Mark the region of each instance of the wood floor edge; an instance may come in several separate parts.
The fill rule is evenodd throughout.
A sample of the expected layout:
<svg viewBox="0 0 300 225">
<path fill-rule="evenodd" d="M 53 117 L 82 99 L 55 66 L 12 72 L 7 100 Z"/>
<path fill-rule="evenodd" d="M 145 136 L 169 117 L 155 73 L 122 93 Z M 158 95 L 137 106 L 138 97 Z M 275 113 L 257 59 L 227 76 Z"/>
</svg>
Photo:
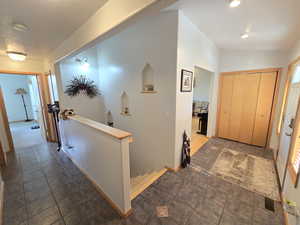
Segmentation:
<svg viewBox="0 0 300 225">
<path fill-rule="evenodd" d="M 154 177 L 153 177 L 143 184 L 141 188 L 137 191 L 133 192 L 131 195 L 131 200 L 133 200 L 134 199 L 146 189 L 157 180 L 164 174 L 169 170 L 167 168 L 163 168 L 165 169 L 160 170 L 158 174 Z"/>
<path fill-rule="evenodd" d="M 169 171 L 174 172 L 178 172 L 181 168 L 181 166 L 176 167 L 178 168 L 164 167 Z"/>
<path fill-rule="evenodd" d="M 126 218 L 131 215 L 133 211 L 131 207 L 126 213 L 122 212 L 122 211 L 102 190 L 96 183 L 93 179 L 88 176 L 85 171 L 83 171 L 66 151 L 63 152 L 68 156 L 68 157 L 81 172 L 92 184 L 96 189 L 97 191 L 109 204 L 122 218 Z"/>
</svg>

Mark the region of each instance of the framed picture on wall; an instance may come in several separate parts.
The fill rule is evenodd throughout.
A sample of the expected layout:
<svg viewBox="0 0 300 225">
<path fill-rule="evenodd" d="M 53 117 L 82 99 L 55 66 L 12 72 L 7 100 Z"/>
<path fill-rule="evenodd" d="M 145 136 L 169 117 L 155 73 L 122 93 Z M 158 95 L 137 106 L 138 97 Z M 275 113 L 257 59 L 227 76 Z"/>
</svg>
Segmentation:
<svg viewBox="0 0 300 225">
<path fill-rule="evenodd" d="M 193 72 L 191 71 L 186 70 L 182 69 L 181 72 L 181 92 L 190 92 L 192 91 L 193 79 Z"/>
</svg>

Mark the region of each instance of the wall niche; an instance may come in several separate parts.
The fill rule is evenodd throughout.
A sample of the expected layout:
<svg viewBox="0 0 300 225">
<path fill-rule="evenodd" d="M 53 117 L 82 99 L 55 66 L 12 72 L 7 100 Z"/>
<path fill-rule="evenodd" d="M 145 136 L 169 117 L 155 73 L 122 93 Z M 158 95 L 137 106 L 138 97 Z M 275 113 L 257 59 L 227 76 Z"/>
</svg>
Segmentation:
<svg viewBox="0 0 300 225">
<path fill-rule="evenodd" d="M 115 126 L 114 125 L 113 118 L 111 111 L 108 111 L 107 114 L 107 125 L 111 127 Z"/>
<path fill-rule="evenodd" d="M 127 93 L 124 91 L 121 96 L 121 113 L 122 115 L 126 115 L 128 116 L 130 115 L 129 104 L 129 99 Z"/>
<path fill-rule="evenodd" d="M 154 83 L 154 71 L 152 67 L 148 62 L 143 69 L 142 74 L 142 93 L 156 93 Z"/>
</svg>

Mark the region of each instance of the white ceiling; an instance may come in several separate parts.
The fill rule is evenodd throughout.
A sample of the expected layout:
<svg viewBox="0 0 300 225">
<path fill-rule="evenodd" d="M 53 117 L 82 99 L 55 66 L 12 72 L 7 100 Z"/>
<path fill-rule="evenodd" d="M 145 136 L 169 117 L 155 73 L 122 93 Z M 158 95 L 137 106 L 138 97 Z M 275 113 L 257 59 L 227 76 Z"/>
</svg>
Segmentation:
<svg viewBox="0 0 300 225">
<path fill-rule="evenodd" d="M 186 16 L 208 37 L 214 41 L 218 47 L 225 49 L 246 50 L 284 50 L 292 45 L 300 36 L 300 0 L 242 0 L 242 4 L 236 8 L 229 8 L 228 4 L 228 0 L 180 0 L 173 8 L 181 9 Z M 250 30 L 250 37 L 245 40 L 241 39 L 240 35 L 248 29 Z"/>
<path fill-rule="evenodd" d="M 0 0 L 0 54 L 5 54 L 7 43 L 11 43 L 11 42 L 24 45 L 29 58 L 46 57 L 49 52 L 57 47 L 65 39 L 81 25 L 101 7 L 108 0 L 90 0 L 86 1 L 82 0 Z M 24 33 L 18 31 L 14 31 L 10 25 L 15 22 L 26 24 L 30 30 Z"/>
</svg>

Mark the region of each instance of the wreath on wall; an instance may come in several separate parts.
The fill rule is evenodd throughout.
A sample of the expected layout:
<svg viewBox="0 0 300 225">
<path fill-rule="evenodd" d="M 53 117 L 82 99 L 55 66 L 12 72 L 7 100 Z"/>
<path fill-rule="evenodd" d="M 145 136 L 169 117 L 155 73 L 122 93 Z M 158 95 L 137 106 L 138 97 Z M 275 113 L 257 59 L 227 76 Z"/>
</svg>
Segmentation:
<svg viewBox="0 0 300 225">
<path fill-rule="evenodd" d="M 89 79 L 82 75 L 78 76 L 76 76 L 71 80 L 69 81 L 69 85 L 66 86 L 66 88 L 65 92 L 68 96 L 73 97 L 83 94 L 91 98 L 93 98 L 100 94 L 100 92 L 96 85 L 94 81 Z"/>
</svg>

